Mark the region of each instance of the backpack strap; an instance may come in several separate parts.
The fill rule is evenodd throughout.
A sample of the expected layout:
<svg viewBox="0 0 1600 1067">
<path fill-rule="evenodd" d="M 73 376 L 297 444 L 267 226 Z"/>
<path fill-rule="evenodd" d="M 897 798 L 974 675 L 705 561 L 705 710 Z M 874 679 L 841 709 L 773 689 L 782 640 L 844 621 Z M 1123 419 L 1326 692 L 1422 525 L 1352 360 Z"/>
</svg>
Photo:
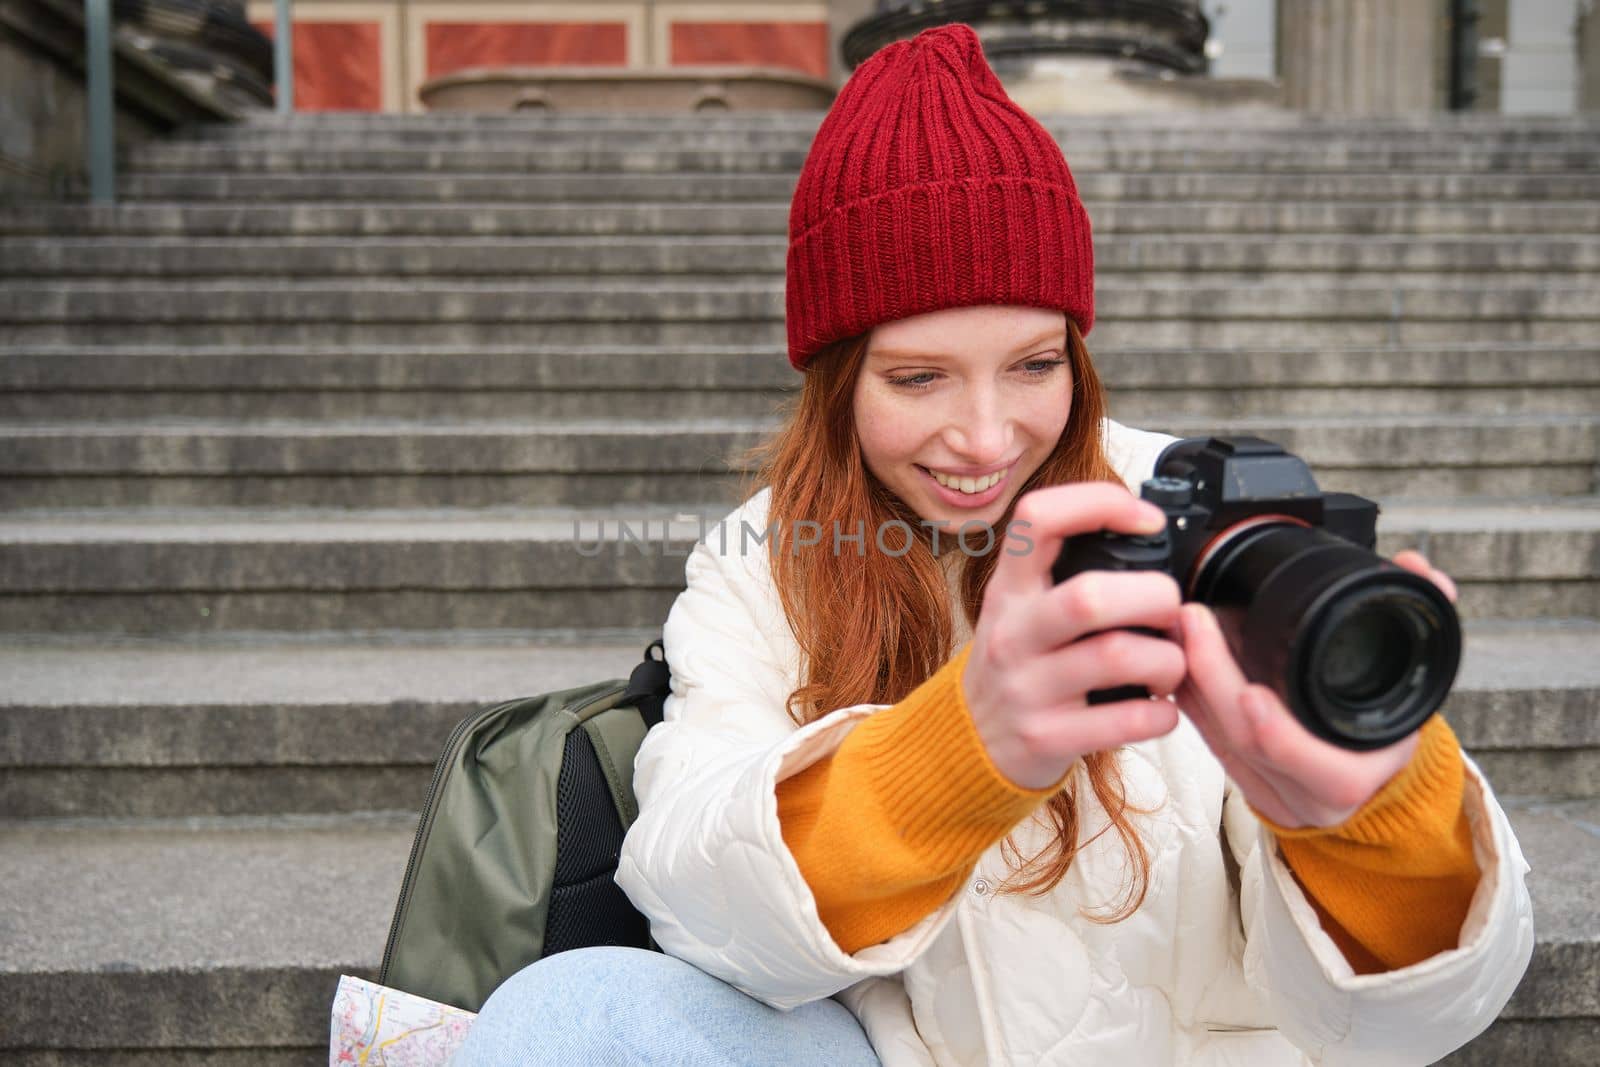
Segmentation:
<svg viewBox="0 0 1600 1067">
<path fill-rule="evenodd" d="M 638 708 L 648 728 L 661 723 L 664 717 L 664 701 L 670 693 L 670 669 L 665 658 L 663 641 L 659 637 L 645 648 L 643 661 L 634 668 L 620 703 L 633 705 Z M 660 650 L 659 659 L 651 654 L 653 650 Z"/>
<path fill-rule="evenodd" d="M 642 662 L 632 670 L 627 687 L 619 703 L 637 707 L 647 729 L 664 721 L 664 700 L 670 694 L 670 668 L 666 661 L 663 641 L 658 638 L 647 645 Z M 655 939 L 652 930 L 647 934 L 648 946 L 652 951 L 663 951 Z M 635 808 L 630 814 L 635 818 L 637 813 Z M 659 650 L 659 658 L 651 654 Z"/>
</svg>

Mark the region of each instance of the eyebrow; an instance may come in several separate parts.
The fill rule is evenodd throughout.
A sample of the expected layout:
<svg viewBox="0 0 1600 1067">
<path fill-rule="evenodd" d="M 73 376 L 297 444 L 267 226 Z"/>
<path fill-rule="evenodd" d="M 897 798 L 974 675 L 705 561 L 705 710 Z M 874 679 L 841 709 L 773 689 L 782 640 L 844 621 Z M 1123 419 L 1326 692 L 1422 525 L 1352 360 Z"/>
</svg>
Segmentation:
<svg viewBox="0 0 1600 1067">
<path fill-rule="evenodd" d="M 890 349 L 874 349 L 868 352 L 868 357 L 916 359 L 920 358 L 949 359 L 956 357 L 940 353 Z M 1047 331 L 1019 346 L 1008 354 L 1013 355 L 1021 354 L 1045 342 L 1060 338 L 1065 339 L 1066 332 L 1064 328 L 1058 328 Z"/>
</svg>

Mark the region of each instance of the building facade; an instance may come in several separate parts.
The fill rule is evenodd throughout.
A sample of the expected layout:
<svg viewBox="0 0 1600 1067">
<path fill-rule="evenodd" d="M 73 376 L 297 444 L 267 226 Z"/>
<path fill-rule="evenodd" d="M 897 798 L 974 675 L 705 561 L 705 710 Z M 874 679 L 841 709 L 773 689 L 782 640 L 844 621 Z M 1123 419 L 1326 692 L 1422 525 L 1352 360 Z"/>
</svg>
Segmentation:
<svg viewBox="0 0 1600 1067">
<path fill-rule="evenodd" d="M 651 69 L 701 65 L 769 66 L 841 84 L 849 74 L 840 57 L 840 41 L 852 26 L 887 4 L 866 0 L 584 0 L 577 2 L 518 2 L 513 0 L 294 0 L 296 100 L 299 110 L 425 111 L 418 90 L 432 79 L 465 70 L 510 66 Z M 1471 15 L 1471 103 L 1453 105 L 1512 114 L 1565 114 L 1600 108 L 1600 2 L 1591 0 L 1201 0 L 1212 30 L 1206 51 L 1215 77 L 1278 81 L 1290 108 L 1348 113 L 1410 112 L 1451 109 L 1453 22 L 1465 11 Z M 272 0 L 249 0 L 249 18 L 266 35 L 273 34 Z M 1430 56 L 1426 67 L 1415 62 L 1420 49 Z"/>
</svg>

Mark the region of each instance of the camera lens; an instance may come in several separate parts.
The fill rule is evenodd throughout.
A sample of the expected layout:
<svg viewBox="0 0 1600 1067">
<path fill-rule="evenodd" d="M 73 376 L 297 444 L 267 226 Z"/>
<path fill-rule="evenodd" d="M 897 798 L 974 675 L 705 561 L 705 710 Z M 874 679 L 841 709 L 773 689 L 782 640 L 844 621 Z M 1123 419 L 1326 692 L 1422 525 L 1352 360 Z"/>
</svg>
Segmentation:
<svg viewBox="0 0 1600 1067">
<path fill-rule="evenodd" d="M 1462 635 L 1454 609 L 1434 584 L 1326 531 L 1290 521 L 1256 519 L 1225 532 L 1202 561 L 1190 594 L 1230 620 L 1230 646 L 1247 676 L 1272 688 L 1311 733 L 1343 747 L 1361 750 L 1389 745 L 1412 732 L 1444 702 L 1459 665 Z"/>
<path fill-rule="evenodd" d="M 1338 623 L 1326 639 L 1319 658 L 1317 684 L 1334 699 L 1350 703 L 1369 702 L 1391 692 L 1400 684 L 1410 664 L 1410 635 L 1398 615 L 1386 605 L 1368 604 L 1351 613 Z"/>
<path fill-rule="evenodd" d="M 1348 582 L 1332 596 L 1324 596 L 1327 606 L 1308 634 L 1303 645 L 1309 665 L 1305 697 L 1334 734 L 1342 738 L 1380 744 L 1409 732 L 1437 708 L 1455 675 L 1453 665 L 1440 686 L 1443 668 L 1454 661 L 1439 622 L 1444 618 L 1424 592 L 1408 583 L 1415 576 L 1395 568 L 1393 572 L 1370 572 Z"/>
</svg>

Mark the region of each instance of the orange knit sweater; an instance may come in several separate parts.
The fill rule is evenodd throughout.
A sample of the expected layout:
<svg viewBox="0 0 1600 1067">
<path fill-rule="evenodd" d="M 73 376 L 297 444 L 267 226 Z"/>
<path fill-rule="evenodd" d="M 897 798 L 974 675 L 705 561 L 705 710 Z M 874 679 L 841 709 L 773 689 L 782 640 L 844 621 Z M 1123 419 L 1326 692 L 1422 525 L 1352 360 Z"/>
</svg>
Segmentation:
<svg viewBox="0 0 1600 1067">
<path fill-rule="evenodd" d="M 843 952 L 852 953 L 902 932 L 939 907 L 965 880 L 980 856 L 1060 787 L 1029 791 L 1017 787 L 991 763 L 963 700 L 960 682 L 970 643 L 912 694 L 857 726 L 831 756 L 778 784 L 777 801 L 784 837 L 816 898 L 821 917 Z M 1454 946 L 1479 877 L 1462 802 L 1464 770 L 1456 737 L 1437 714 L 1423 726 L 1413 760 L 1351 818 L 1336 828 L 1284 829 L 1265 819 L 1327 931 L 1359 974 L 1404 967 Z"/>
</svg>

